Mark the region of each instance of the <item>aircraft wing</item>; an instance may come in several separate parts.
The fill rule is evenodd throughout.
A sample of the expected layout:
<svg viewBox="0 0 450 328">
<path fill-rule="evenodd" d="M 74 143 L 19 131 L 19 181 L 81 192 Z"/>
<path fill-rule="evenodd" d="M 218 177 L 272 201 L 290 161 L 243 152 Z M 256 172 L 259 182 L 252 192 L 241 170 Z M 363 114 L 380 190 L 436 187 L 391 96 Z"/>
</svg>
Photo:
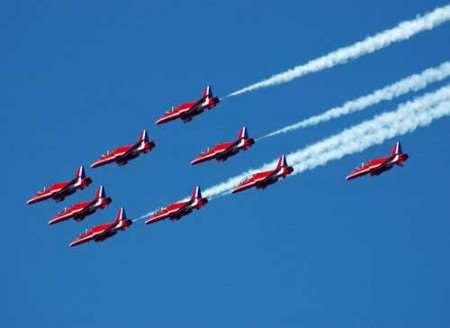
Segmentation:
<svg viewBox="0 0 450 328">
<path fill-rule="evenodd" d="M 83 234 L 78 237 L 68 245 L 71 247 L 73 247 L 78 245 L 89 241 L 93 239 L 94 239 L 97 234 L 95 233 L 87 233 Z"/>
<path fill-rule="evenodd" d="M 163 210 L 156 213 L 155 213 L 148 218 L 145 222 L 145 224 L 149 224 L 154 223 L 158 221 L 162 220 L 168 217 L 168 215 L 166 211 Z"/>
<path fill-rule="evenodd" d="M 178 215 L 184 211 L 189 205 L 189 201 L 185 202 L 183 201 L 184 202 L 175 203 L 170 205 L 151 215 L 145 222 L 147 224 L 153 223 L 159 221 L 163 219 L 174 217 Z"/>
<path fill-rule="evenodd" d="M 89 230 L 87 230 L 81 234 L 73 241 L 68 245 L 71 247 L 76 246 L 83 243 L 99 238 L 104 235 L 110 234 L 109 233 L 114 230 L 114 224 L 110 223 L 104 223 L 106 224 L 101 224 L 92 228 Z"/>
<path fill-rule="evenodd" d="M 354 169 L 346 178 L 346 180 L 350 180 L 367 174 L 372 174 L 388 165 L 390 158 L 388 157 L 386 158 L 381 158 L 373 160 Z"/>
<path fill-rule="evenodd" d="M 362 165 L 362 166 L 355 169 L 346 177 L 346 180 L 350 180 L 356 178 L 370 173 L 386 165 L 387 161 L 384 161 L 384 162 L 374 165 L 368 164 Z"/>
<path fill-rule="evenodd" d="M 138 142 L 134 144 L 129 146 L 127 146 L 125 147 L 129 149 L 125 149 L 124 147 L 124 151 L 115 159 L 121 158 L 124 158 L 128 156 L 130 154 L 136 149 L 139 147 L 140 143 L 141 142 Z"/>
<path fill-rule="evenodd" d="M 30 204 L 41 201 L 42 200 L 52 197 L 52 195 L 55 193 L 51 191 L 44 191 L 36 194 L 31 198 L 27 201 L 27 204 Z"/>
<path fill-rule="evenodd" d="M 53 185 L 47 188 L 45 188 L 37 193 L 30 199 L 27 202 L 27 204 L 31 204 L 34 203 L 50 198 L 54 197 L 58 194 L 62 192 L 69 187 L 72 183 L 73 182 L 62 182 Z"/>
<path fill-rule="evenodd" d="M 61 212 L 54 216 L 48 223 L 51 225 L 68 219 L 77 215 L 78 214 L 80 214 L 88 208 L 90 204 L 90 202 L 86 202 L 77 204 L 65 209 Z"/>
<path fill-rule="evenodd" d="M 369 167 L 361 167 L 363 168 L 358 168 L 353 171 L 346 177 L 346 180 L 350 180 L 367 174 L 371 171 L 371 168 Z"/>
<path fill-rule="evenodd" d="M 121 155 L 119 154 L 111 153 L 107 153 L 103 155 L 97 160 L 93 163 L 91 165 L 92 169 L 93 168 L 107 164 L 114 161 L 115 160 Z"/>
<path fill-rule="evenodd" d="M 257 173 L 240 183 L 233 191 L 233 193 L 239 192 L 252 187 L 261 185 L 263 186 L 273 178 L 277 173 L 277 169 L 274 170 L 266 171 L 265 171 Z"/>
<path fill-rule="evenodd" d="M 231 150 L 234 144 L 232 143 L 225 143 L 227 144 L 222 144 L 216 145 L 213 147 L 203 152 L 193 160 L 191 162 L 192 165 L 196 164 L 224 155 Z"/>
<path fill-rule="evenodd" d="M 108 152 L 103 155 L 96 161 L 90 166 L 93 168 L 107 164 L 116 160 L 124 155 L 128 150 L 129 149 L 125 149 L 121 151 L 114 151 Z"/>
<path fill-rule="evenodd" d="M 232 192 L 235 193 L 239 192 L 257 185 L 256 184 L 261 180 L 257 179 L 256 175 L 254 175 L 250 177 L 241 182 Z"/>
</svg>

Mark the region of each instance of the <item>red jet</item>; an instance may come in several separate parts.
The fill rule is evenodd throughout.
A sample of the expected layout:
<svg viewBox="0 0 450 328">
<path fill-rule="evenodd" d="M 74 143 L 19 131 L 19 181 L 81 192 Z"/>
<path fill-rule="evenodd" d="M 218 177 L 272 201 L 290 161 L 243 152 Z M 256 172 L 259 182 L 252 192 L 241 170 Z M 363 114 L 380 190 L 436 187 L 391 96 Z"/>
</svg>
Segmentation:
<svg viewBox="0 0 450 328">
<path fill-rule="evenodd" d="M 347 176 L 346 179 L 349 180 L 368 174 L 372 176 L 377 176 L 384 172 L 389 170 L 396 165 L 403 167 L 404 164 L 408 158 L 408 154 L 402 152 L 401 146 L 400 142 L 396 142 L 391 152 L 390 156 L 374 159 L 354 169 L 352 173 Z"/>
<path fill-rule="evenodd" d="M 239 133 L 237 140 L 216 145 L 208 149 L 202 153 L 190 163 L 193 165 L 207 161 L 215 158 L 218 161 L 225 161 L 230 157 L 236 154 L 241 150 L 246 150 L 250 148 L 255 142 L 253 138 L 248 138 L 247 131 L 246 127 L 242 127 Z"/>
<path fill-rule="evenodd" d="M 67 196 L 72 194 L 78 189 L 83 189 L 89 186 L 92 182 L 91 178 L 85 176 L 85 174 L 83 166 L 80 166 L 76 173 L 75 178 L 69 181 L 56 183 L 47 188 L 47 187 L 37 193 L 37 194 L 27 201 L 27 204 L 31 204 L 45 200 L 51 198 L 58 202 L 63 201 Z"/>
<path fill-rule="evenodd" d="M 293 172 L 293 168 L 287 165 L 285 155 L 282 155 L 279 159 L 276 168 L 271 170 L 261 172 L 254 174 L 243 181 L 231 192 L 235 193 L 240 192 L 244 190 L 252 187 L 256 187 L 258 189 L 263 189 L 272 184 L 278 181 L 278 179 L 287 177 L 289 175 Z"/>
<path fill-rule="evenodd" d="M 126 218 L 125 210 L 122 208 L 120 208 L 113 222 L 98 225 L 86 231 L 80 235 L 75 240 L 71 242 L 69 246 L 72 247 L 93 240 L 97 242 L 105 240 L 113 236 L 120 230 L 125 230 L 132 225 L 132 220 Z"/>
<path fill-rule="evenodd" d="M 179 220 L 184 216 L 191 213 L 195 209 L 199 209 L 206 205 L 208 201 L 207 198 L 203 198 L 201 194 L 200 188 L 201 187 L 197 186 L 192 193 L 191 198 L 187 201 L 183 201 L 171 204 L 157 212 L 151 215 L 145 222 L 145 224 L 148 224 L 156 222 L 160 220 L 168 218 L 172 220 Z"/>
<path fill-rule="evenodd" d="M 135 144 L 124 146 L 119 147 L 111 151 L 109 151 L 92 164 L 91 163 L 91 167 L 94 168 L 108 164 L 112 162 L 116 162 L 120 166 L 127 165 L 128 161 L 133 159 L 137 157 L 142 153 L 146 153 L 152 150 L 155 146 L 155 141 L 149 141 L 145 128 L 141 133 L 138 140 Z"/>
<path fill-rule="evenodd" d="M 105 191 L 103 186 L 100 186 L 97 191 L 95 196 L 93 200 L 79 203 L 73 205 L 65 209 L 54 217 L 48 222 L 50 225 L 61 222 L 68 219 L 72 218 L 76 221 L 82 221 L 87 216 L 95 213 L 98 208 L 103 209 L 107 207 L 112 201 L 110 197 L 106 197 Z"/>
<path fill-rule="evenodd" d="M 219 102 L 219 98 L 213 96 L 212 91 L 210 86 L 206 86 L 202 96 L 199 100 L 184 103 L 176 107 L 172 107 L 172 109 L 165 113 L 161 118 L 156 121 L 156 124 L 160 124 L 168 122 L 179 118 L 185 123 L 191 121 L 193 117 L 202 113 L 206 109 L 211 109 L 216 106 Z"/>
</svg>

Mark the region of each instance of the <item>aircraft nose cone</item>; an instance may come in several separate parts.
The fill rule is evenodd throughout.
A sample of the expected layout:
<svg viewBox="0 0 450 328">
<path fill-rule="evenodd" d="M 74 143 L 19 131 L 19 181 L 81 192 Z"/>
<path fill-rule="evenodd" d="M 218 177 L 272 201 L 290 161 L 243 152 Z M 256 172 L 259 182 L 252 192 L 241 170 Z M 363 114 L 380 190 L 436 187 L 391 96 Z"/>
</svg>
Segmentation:
<svg viewBox="0 0 450 328">
<path fill-rule="evenodd" d="M 156 125 L 160 125 L 160 124 L 164 123 L 164 117 L 162 117 L 157 120 L 155 122 Z"/>
<path fill-rule="evenodd" d="M 27 200 L 26 204 L 30 205 L 31 204 L 35 203 L 36 201 L 34 197 L 30 198 L 29 200 Z"/>
</svg>

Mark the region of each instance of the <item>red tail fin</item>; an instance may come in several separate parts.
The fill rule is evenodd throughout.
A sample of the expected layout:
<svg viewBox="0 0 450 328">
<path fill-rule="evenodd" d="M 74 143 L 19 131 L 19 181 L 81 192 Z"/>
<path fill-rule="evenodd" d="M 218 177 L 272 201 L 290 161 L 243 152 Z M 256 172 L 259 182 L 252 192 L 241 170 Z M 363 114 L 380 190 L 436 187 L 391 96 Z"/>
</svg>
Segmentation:
<svg viewBox="0 0 450 328">
<path fill-rule="evenodd" d="M 287 164 L 285 155 L 284 155 L 280 156 L 280 157 L 277 164 L 277 168 L 287 167 Z"/>
<path fill-rule="evenodd" d="M 213 97 L 212 90 L 210 86 L 208 85 L 207 85 L 204 90 L 203 95 L 203 97 L 209 98 Z"/>
<path fill-rule="evenodd" d="M 99 186 L 99 187 L 96 192 L 95 198 L 97 199 L 104 198 L 106 196 L 105 191 L 103 185 Z"/>
<path fill-rule="evenodd" d="M 85 174 L 84 168 L 85 167 L 81 166 L 77 169 L 76 173 L 76 177 L 79 179 L 81 179 L 85 178 L 86 175 Z"/>
<path fill-rule="evenodd" d="M 138 141 L 139 142 L 148 142 L 148 137 L 146 129 L 144 129 L 140 134 Z"/>
<path fill-rule="evenodd" d="M 191 196 L 191 200 L 199 199 L 202 198 L 201 191 L 199 186 L 196 186 L 193 191 Z"/>
<path fill-rule="evenodd" d="M 248 134 L 247 129 L 245 126 L 243 126 L 240 131 L 238 137 L 239 141 L 241 139 L 246 139 L 248 138 Z"/>
<path fill-rule="evenodd" d="M 124 208 L 120 208 L 118 211 L 114 220 L 114 223 L 119 223 L 121 221 L 127 220 L 126 214 Z"/>
<path fill-rule="evenodd" d="M 398 155 L 403 153 L 402 150 L 401 145 L 399 141 L 397 141 L 392 149 L 391 154 L 392 155 Z"/>
</svg>

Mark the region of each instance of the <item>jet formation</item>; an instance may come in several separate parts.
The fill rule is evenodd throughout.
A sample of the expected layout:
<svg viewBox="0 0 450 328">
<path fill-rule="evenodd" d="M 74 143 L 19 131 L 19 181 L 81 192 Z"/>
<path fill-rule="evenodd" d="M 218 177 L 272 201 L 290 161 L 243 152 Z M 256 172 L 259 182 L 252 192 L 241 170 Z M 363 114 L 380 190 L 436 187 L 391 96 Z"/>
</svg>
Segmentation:
<svg viewBox="0 0 450 328">
<path fill-rule="evenodd" d="M 145 217 L 133 220 L 127 218 L 124 208 L 119 209 L 113 221 L 94 226 L 82 233 L 68 245 L 72 247 L 92 241 L 103 241 L 127 229 L 136 221 L 142 218 L 146 218 L 145 224 L 149 225 L 165 219 L 177 221 L 203 207 L 208 203 L 208 199 L 202 195 L 200 186 L 196 186 L 190 197 L 180 201 L 172 203 Z M 157 144 L 149 139 L 147 130 L 143 129 L 135 143 L 129 145 L 117 147 L 103 154 L 91 164 L 91 168 L 96 168 L 110 164 L 115 163 L 119 166 L 125 166 L 129 162 L 153 150 Z M 249 150 L 255 143 L 255 139 L 249 137 L 247 127 L 243 126 L 234 140 L 217 144 L 202 152 L 190 162 L 191 166 L 213 160 L 224 162 L 243 151 Z M 185 123 L 190 122 L 193 118 L 218 105 L 221 100 L 213 95 L 211 87 L 207 85 L 199 99 L 181 104 L 173 107 L 156 121 L 157 125 L 178 119 Z M 104 209 L 112 203 L 112 198 L 106 196 L 105 189 L 102 184 L 97 190 L 94 197 L 87 201 L 76 203 L 66 208 L 54 216 L 48 223 L 52 225 L 70 220 L 80 222 L 92 215 L 99 209 Z M 87 188 L 92 182 L 91 178 L 87 177 L 83 166 L 79 166 L 72 180 L 56 183 L 44 188 L 28 200 L 26 204 L 32 204 L 49 199 L 61 202 L 78 190 Z M 287 177 L 294 172 L 294 168 L 288 165 L 286 155 L 280 155 L 275 167 L 271 169 L 255 173 L 243 180 L 230 191 L 234 193 L 238 193 L 251 188 L 263 189 Z M 390 155 L 373 159 L 354 169 L 345 179 L 350 180 L 366 175 L 377 176 L 397 166 L 403 166 L 409 157 L 407 153 L 403 153 L 400 142 L 396 142 Z"/>
</svg>

